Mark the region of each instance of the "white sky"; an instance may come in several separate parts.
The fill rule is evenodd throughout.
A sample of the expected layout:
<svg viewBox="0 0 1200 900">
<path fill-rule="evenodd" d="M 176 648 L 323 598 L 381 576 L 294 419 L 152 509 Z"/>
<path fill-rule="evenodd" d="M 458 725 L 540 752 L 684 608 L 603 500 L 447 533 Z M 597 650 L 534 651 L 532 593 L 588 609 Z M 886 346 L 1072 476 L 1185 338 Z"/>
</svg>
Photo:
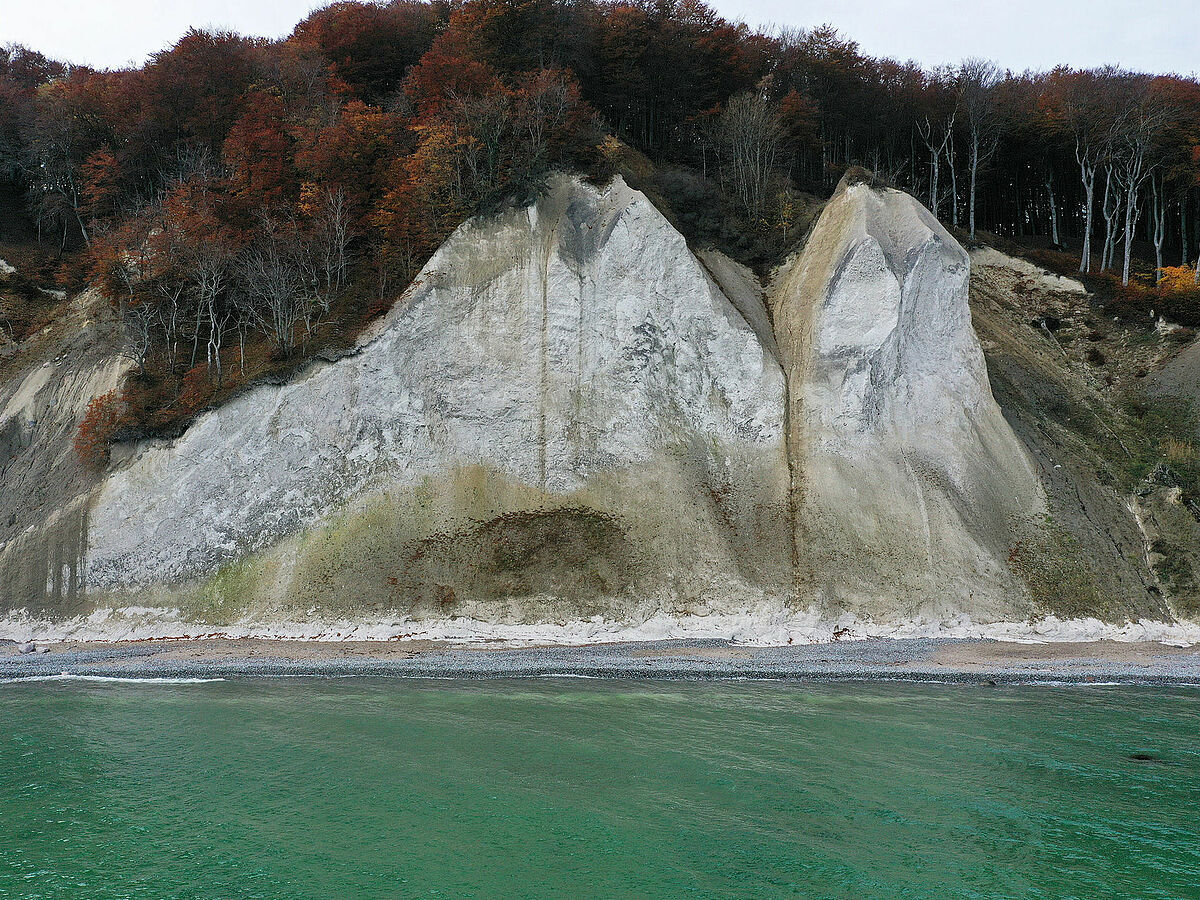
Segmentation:
<svg viewBox="0 0 1200 900">
<path fill-rule="evenodd" d="M 709 0 L 723 14 L 755 24 L 773 23 L 811 27 L 828 21 L 871 54 L 918 61 L 928 66 L 956 62 L 967 56 L 983 56 L 1015 70 L 1051 67 L 1059 63 L 1085 67 L 1113 63 L 1144 71 L 1193 73 L 1200 69 L 1197 0 Z M 0 44 L 23 43 L 54 57 L 106 68 L 142 63 L 148 54 L 171 44 L 190 26 L 232 28 L 242 33 L 275 37 L 284 35 L 315 6 L 326 5 L 318 0 L 0 0 Z"/>
</svg>

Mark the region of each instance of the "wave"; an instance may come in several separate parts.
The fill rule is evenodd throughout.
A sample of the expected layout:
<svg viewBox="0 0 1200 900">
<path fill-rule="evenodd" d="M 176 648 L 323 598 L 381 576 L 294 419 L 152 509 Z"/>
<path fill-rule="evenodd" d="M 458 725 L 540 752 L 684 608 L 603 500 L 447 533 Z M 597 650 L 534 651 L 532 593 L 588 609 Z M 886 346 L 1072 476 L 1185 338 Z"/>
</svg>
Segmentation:
<svg viewBox="0 0 1200 900">
<path fill-rule="evenodd" d="M 0 679 L 0 684 L 13 684 L 31 682 L 85 682 L 104 683 L 172 685 L 199 684 L 225 681 L 224 678 L 174 677 L 124 677 L 75 674 L 65 672 L 55 675 L 34 675 Z"/>
</svg>

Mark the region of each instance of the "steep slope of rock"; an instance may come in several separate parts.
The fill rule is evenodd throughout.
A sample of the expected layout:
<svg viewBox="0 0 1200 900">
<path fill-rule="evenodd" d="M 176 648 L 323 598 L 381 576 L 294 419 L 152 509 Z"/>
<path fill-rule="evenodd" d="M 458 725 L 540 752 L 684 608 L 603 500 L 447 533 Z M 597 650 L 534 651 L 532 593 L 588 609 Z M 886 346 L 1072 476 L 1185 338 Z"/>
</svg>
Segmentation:
<svg viewBox="0 0 1200 900">
<path fill-rule="evenodd" d="M 30 338 L 6 364 L 0 383 L 0 606 L 40 606 L 57 612 L 81 610 L 89 496 L 97 474 L 80 464 L 73 445 L 78 425 L 93 398 L 118 387 L 130 363 L 121 357 L 119 329 L 107 303 L 95 291 L 86 291 L 65 306 L 57 324 Z"/>
<path fill-rule="evenodd" d="M 1052 332 L 1029 324 L 1034 315 L 1054 309 L 1069 328 L 1088 306 L 1087 298 L 1068 286 L 1068 294 L 1058 293 L 1056 283 L 1031 272 L 1026 262 L 991 251 L 986 255 L 974 251 L 972 284 L 973 320 L 985 348 L 993 392 L 1033 460 L 1045 487 L 1054 518 L 1061 530 L 1057 538 L 1060 551 L 1069 554 L 1059 577 L 1044 585 L 1042 600 L 1050 609 L 1062 615 L 1091 613 L 1118 618 L 1122 613 L 1164 615 L 1166 610 L 1153 598 L 1151 574 L 1144 563 L 1143 536 L 1106 458 L 1112 450 L 1119 453 L 1120 437 L 1111 431 L 1112 414 L 1107 404 L 1089 384 L 1082 362 L 1074 366 Z"/>
<path fill-rule="evenodd" d="M 1093 615 L 1116 622 L 1128 618 L 1170 619 L 1175 615 L 1194 615 L 1196 587 L 1172 583 L 1165 573 L 1182 573 L 1189 565 L 1176 551 L 1169 556 L 1158 551 L 1200 544 L 1198 525 L 1157 478 L 1135 483 L 1138 470 L 1153 467 L 1163 435 L 1131 416 L 1129 400 L 1156 359 L 1169 354 L 1171 340 L 1161 336 L 1150 342 L 1143 333 L 1122 334 L 1113 322 L 1105 324 L 1091 297 L 1074 280 L 1048 276 L 1025 261 L 990 250 L 972 252 L 972 320 L 983 344 L 993 393 L 1033 460 L 1048 496 L 1053 526 L 1039 542 L 1019 546 L 1016 565 L 1027 571 L 1036 566 L 1033 592 L 1039 608 L 1063 616 Z M 1104 328 L 1104 365 L 1094 363 L 1100 328 Z M 1044 324 L 1049 317 L 1056 323 L 1054 332 Z"/>
<path fill-rule="evenodd" d="M 323 608 L 554 618 L 626 611 L 636 605 L 701 611 L 709 603 L 748 602 L 788 590 L 790 573 L 782 371 L 753 330 L 658 210 L 619 179 L 601 191 L 562 176 L 539 203 L 489 222 L 466 224 L 436 253 L 409 292 L 348 359 L 315 368 L 292 384 L 258 387 L 197 421 L 178 441 L 144 446 L 100 487 L 90 513 L 86 555 L 89 593 L 192 596 L 191 608 L 207 616 Z"/>
<path fill-rule="evenodd" d="M 107 304 L 89 291 L 70 304 L 63 322 L 7 354 L 0 370 L 0 608 L 73 615 L 96 605 L 170 606 L 203 623 L 403 614 L 418 618 L 471 617 L 501 624 L 603 617 L 636 622 L 653 613 L 698 614 L 809 608 L 877 620 L 1013 620 L 1041 614 L 1168 619 L 1200 609 L 1200 525 L 1168 475 L 1141 481 L 1159 441 L 1123 410 L 1121 384 L 1156 364 L 1142 360 L 1100 370 L 1086 361 L 1096 323 L 1083 287 L 986 248 L 969 257 L 917 200 L 850 175 L 818 220 L 803 251 L 780 270 L 766 292 L 752 272 L 714 251 L 694 252 L 648 199 L 618 179 L 602 190 L 559 176 L 536 205 L 460 227 L 392 310 L 338 362 L 314 364 L 288 384 L 257 386 L 198 419 L 178 440 L 121 446 L 108 473 L 81 466 L 71 445 L 89 400 L 117 386 L 128 369 Z M 1061 331 L 1039 326 L 1051 312 Z"/>
<path fill-rule="evenodd" d="M 1147 558 L 1161 586 L 1169 593 L 1176 613 L 1195 619 L 1200 616 L 1200 499 L 1197 495 L 1196 473 L 1200 465 L 1200 370 L 1200 341 L 1194 340 L 1150 377 L 1146 391 L 1148 399 L 1170 418 L 1177 434 L 1173 449 L 1179 458 L 1168 463 L 1182 462 L 1193 470 L 1186 493 L 1171 465 L 1157 467 L 1135 494 L 1134 507 L 1147 538 Z"/>
<path fill-rule="evenodd" d="M 1197 436 L 1200 437 L 1200 358 L 1200 339 L 1189 344 L 1149 379 L 1148 391 L 1151 395 L 1179 401 L 1187 408 L 1185 414 L 1190 414 Z"/>
<path fill-rule="evenodd" d="M 966 252 L 918 202 L 904 193 L 870 184 L 863 173 L 849 173 L 817 222 L 803 252 L 779 273 L 770 293 L 776 332 L 789 385 L 788 431 L 800 589 L 828 606 L 875 617 L 968 614 L 978 619 L 1021 618 L 1032 610 L 1028 591 L 1008 563 L 1014 548 L 1045 511 L 1045 497 L 1029 460 L 991 395 L 983 355 L 971 324 L 968 302 L 969 261 Z"/>
</svg>

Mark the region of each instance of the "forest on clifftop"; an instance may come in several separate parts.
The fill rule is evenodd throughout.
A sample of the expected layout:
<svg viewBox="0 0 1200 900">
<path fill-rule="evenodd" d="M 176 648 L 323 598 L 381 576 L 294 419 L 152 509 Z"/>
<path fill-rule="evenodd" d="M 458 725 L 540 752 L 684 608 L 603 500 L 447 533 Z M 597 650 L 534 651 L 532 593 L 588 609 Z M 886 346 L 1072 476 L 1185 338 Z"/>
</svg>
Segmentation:
<svg viewBox="0 0 1200 900">
<path fill-rule="evenodd" d="M 313 355 L 339 352 L 398 297 L 439 243 L 467 216 L 530 201 L 556 168 L 579 172 L 598 182 L 619 173 L 652 196 L 693 243 L 716 246 L 765 272 L 801 240 L 809 211 L 851 165 L 862 165 L 919 198 L 966 241 L 980 231 L 1015 242 L 1046 267 L 1080 273 L 1113 314 L 1151 324 L 1151 310 L 1186 325 L 1200 325 L 1200 298 L 1194 261 L 1200 249 L 1200 87 L 1195 78 L 1104 69 L 1013 73 L 976 58 L 939 71 L 866 55 L 831 27 L 767 32 L 724 19 L 698 0 L 472 0 L 393 3 L 340 2 L 315 11 L 280 42 L 195 29 L 136 69 L 98 72 L 15 45 L 0 51 L 0 255 L 10 263 L 0 315 L 5 340 L 18 342 L 56 316 L 54 288 L 69 292 L 97 283 L 118 312 L 136 374 L 123 389 L 96 401 L 81 432 L 80 453 L 102 459 L 113 436 L 171 433 L 248 382 L 285 374 Z"/>
</svg>

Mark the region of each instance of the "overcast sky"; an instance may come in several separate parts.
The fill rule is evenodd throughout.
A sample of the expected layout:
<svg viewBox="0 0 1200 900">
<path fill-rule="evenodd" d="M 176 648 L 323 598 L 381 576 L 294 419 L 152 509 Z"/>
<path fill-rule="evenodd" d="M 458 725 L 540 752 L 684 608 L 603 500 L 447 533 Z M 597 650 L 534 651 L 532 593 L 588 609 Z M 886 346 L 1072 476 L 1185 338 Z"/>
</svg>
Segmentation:
<svg viewBox="0 0 1200 900">
<path fill-rule="evenodd" d="M 1200 44 L 1197 37 L 1197 0 L 712 0 L 712 5 L 727 16 L 755 24 L 773 23 L 811 27 L 828 21 L 872 55 L 916 60 L 928 66 L 956 62 L 966 56 L 984 56 L 1014 70 L 1049 68 L 1060 62 L 1084 68 L 1113 62 L 1137 70 L 1189 73 L 1200 71 Z M 190 26 L 232 28 L 242 33 L 275 37 L 287 34 L 310 9 L 326 4 L 309 0 L 0 0 L 0 44 L 22 43 L 55 57 L 103 68 L 142 63 L 148 54 L 171 44 Z"/>
</svg>

